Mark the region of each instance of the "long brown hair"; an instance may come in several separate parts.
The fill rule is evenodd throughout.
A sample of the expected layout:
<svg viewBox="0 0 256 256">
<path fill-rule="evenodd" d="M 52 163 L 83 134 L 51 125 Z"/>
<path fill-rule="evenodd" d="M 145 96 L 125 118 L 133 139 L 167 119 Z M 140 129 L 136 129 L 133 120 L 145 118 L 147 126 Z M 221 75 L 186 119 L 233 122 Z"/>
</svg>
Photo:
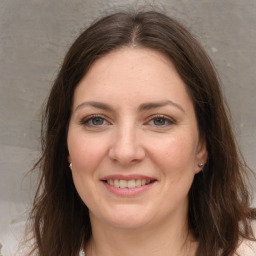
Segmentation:
<svg viewBox="0 0 256 256">
<path fill-rule="evenodd" d="M 86 73 L 93 62 L 114 49 L 124 46 L 143 47 L 154 49 L 168 56 L 175 66 L 180 76 L 185 83 L 194 105 L 197 118 L 200 135 L 205 137 L 209 158 L 203 172 L 196 175 L 189 193 L 189 207 L 188 218 L 189 228 L 199 242 L 196 256 L 229 256 L 234 254 L 241 238 L 254 239 L 250 223 L 253 216 L 252 211 L 249 206 L 249 196 L 245 181 L 247 168 L 238 151 L 224 104 L 216 73 L 207 55 L 199 44 L 189 32 L 175 20 L 163 14 L 152 11 L 135 13 L 121 12 L 107 16 L 92 25 L 79 36 L 68 51 L 50 94 L 43 119 L 42 140 L 42 156 L 36 165 L 42 173 L 30 217 L 35 242 L 32 251 L 41 256 L 73 256 L 77 255 L 82 244 L 86 245 L 91 235 L 91 229 L 87 206 L 82 201 L 76 191 L 68 165 L 67 132 L 70 117 L 73 94 L 77 85 Z"/>
</svg>

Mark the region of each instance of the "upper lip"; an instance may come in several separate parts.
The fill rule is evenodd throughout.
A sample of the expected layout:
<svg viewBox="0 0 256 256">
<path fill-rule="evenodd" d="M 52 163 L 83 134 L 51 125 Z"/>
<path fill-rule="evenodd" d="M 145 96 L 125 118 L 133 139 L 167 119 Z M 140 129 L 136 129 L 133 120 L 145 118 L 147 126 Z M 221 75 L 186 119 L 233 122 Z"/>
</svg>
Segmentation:
<svg viewBox="0 0 256 256">
<path fill-rule="evenodd" d="M 99 180 L 105 181 L 108 180 L 137 180 L 142 179 L 140 180 L 144 179 L 152 181 L 156 180 L 155 178 L 148 176 L 138 174 L 128 175 L 123 175 L 118 174 L 114 175 L 111 175 L 105 176 Z"/>
</svg>

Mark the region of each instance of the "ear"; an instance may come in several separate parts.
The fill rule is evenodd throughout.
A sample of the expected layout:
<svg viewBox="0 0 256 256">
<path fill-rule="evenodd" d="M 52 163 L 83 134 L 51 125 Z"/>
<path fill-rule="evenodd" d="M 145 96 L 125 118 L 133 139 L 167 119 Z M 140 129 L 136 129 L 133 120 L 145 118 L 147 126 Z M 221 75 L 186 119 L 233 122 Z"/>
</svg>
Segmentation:
<svg viewBox="0 0 256 256">
<path fill-rule="evenodd" d="M 206 163 L 208 158 L 208 154 L 207 149 L 205 138 L 203 138 L 205 137 L 201 138 L 198 144 L 197 149 L 195 160 L 195 167 L 194 165 L 195 174 L 199 173 L 204 167 Z M 203 164 L 203 166 L 200 166 L 200 164 Z"/>
<path fill-rule="evenodd" d="M 67 159 L 70 164 L 72 162 L 71 159 L 70 155 L 68 155 Z"/>
</svg>

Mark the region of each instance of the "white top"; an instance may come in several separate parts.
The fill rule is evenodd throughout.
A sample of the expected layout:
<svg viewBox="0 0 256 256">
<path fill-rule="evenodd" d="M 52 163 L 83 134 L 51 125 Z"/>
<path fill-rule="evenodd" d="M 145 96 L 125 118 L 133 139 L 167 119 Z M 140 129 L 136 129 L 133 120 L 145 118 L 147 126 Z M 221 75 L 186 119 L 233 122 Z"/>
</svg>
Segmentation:
<svg viewBox="0 0 256 256">
<path fill-rule="evenodd" d="M 249 240 L 242 242 L 237 251 L 238 255 L 241 256 L 256 256 L 256 242 L 248 241 Z M 85 254 L 83 250 L 81 249 L 79 253 L 79 256 L 85 256 Z"/>
<path fill-rule="evenodd" d="M 0 236 L 0 242 L 2 243 L 3 247 L 0 253 L 4 256 L 23 256 L 27 255 L 27 251 L 26 253 L 25 250 L 27 248 L 21 248 L 24 250 L 19 250 L 17 253 L 17 245 L 20 240 L 24 231 L 25 221 L 13 225 L 11 232 L 5 232 L 6 237 Z M 240 256 L 256 256 L 256 242 L 251 241 L 247 240 L 243 240 L 245 241 L 242 241 L 237 251 L 238 255 Z M 255 235 L 256 233 L 256 221 L 253 221 L 252 224 L 254 232 Z M 83 253 L 82 249 L 79 256 L 84 256 L 84 251 Z"/>
<path fill-rule="evenodd" d="M 241 256 L 256 256 L 256 242 L 251 241 L 247 240 L 245 241 L 243 241 L 239 247 L 237 251 L 237 253 Z"/>
</svg>

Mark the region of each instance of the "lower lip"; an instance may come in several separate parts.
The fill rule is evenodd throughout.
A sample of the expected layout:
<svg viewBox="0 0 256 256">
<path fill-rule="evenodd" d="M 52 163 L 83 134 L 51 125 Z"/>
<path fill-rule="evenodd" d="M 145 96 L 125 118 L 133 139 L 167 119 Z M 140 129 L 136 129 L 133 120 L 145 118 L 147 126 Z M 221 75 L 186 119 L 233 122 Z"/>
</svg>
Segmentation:
<svg viewBox="0 0 256 256">
<path fill-rule="evenodd" d="M 121 188 L 112 186 L 105 182 L 103 182 L 103 183 L 108 190 L 109 191 L 114 194 L 118 196 L 127 197 L 137 196 L 138 195 L 143 193 L 150 189 L 155 183 L 156 182 L 153 182 L 149 184 L 143 186 L 132 188 Z"/>
</svg>

